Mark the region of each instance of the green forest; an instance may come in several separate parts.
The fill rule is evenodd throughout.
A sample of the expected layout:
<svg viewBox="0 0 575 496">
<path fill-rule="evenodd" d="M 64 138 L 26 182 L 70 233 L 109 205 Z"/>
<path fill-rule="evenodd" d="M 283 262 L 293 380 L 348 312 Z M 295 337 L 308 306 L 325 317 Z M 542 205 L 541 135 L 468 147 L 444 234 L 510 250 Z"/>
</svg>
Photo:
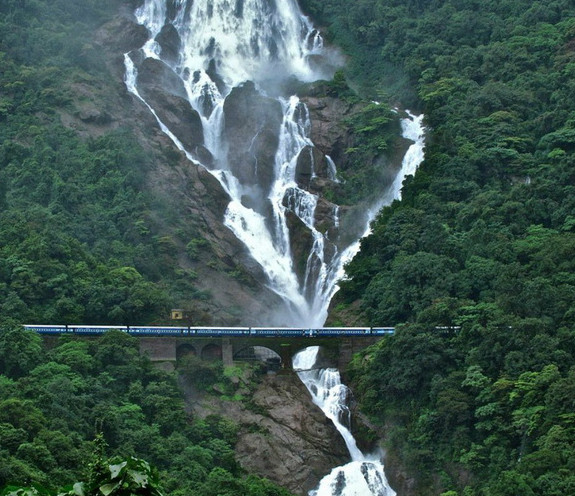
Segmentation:
<svg viewBox="0 0 575 496">
<path fill-rule="evenodd" d="M 115 91 L 101 52 L 87 34 L 117 14 L 120 4 L 131 4 L 114 0 L 73 2 L 65 0 L 35 1 L 4 1 L 0 2 L 0 239 L 0 315 L 17 316 L 23 322 L 78 322 L 112 324 L 160 321 L 184 301 L 204 299 L 208 296 L 194 287 L 195 273 L 177 266 L 178 244 L 184 246 L 195 239 L 193 223 L 179 224 L 171 204 L 162 203 L 146 188 L 146 176 L 151 166 L 150 157 L 127 126 L 110 129 L 101 135 L 85 137 L 63 123 L 63 116 L 80 113 L 83 105 L 105 106 L 102 93 Z M 78 93 L 85 87 L 91 88 L 93 95 Z M 94 117 L 105 121 L 106 113 Z"/>
<path fill-rule="evenodd" d="M 399 325 L 397 334 L 355 358 L 349 374 L 364 411 L 384 428 L 391 462 L 403 465 L 418 478 L 418 494 L 506 496 L 575 494 L 575 154 L 575 7 L 571 1 L 420 1 L 368 0 L 356 2 L 306 0 L 302 5 L 326 27 L 333 42 L 344 47 L 350 59 L 345 73 L 352 87 L 424 112 L 427 129 L 425 159 L 416 175 L 405 180 L 402 200 L 383 210 L 373 225 L 373 234 L 362 242 L 361 252 L 347 267 L 348 278 L 337 295 L 331 322 L 359 322 L 363 325 Z"/>
<path fill-rule="evenodd" d="M 348 278 L 333 302 L 330 324 L 396 326 L 397 333 L 355 357 L 347 373 L 359 405 L 384 434 L 388 464 L 399 467 L 415 481 L 415 493 L 422 496 L 562 496 L 575 493 L 575 5 L 570 0 L 531 1 L 523 0 L 300 0 L 300 4 L 348 61 L 330 89 L 425 113 L 426 158 L 415 176 L 406 179 L 401 200 L 382 210 L 356 258 L 347 267 Z M 25 334 L 14 321 L 115 323 L 155 321 L 177 302 L 208 297 L 193 286 L 194 274 L 178 269 L 176 243 L 199 249 L 193 228 L 165 233 L 160 225 L 178 225 L 170 206 L 160 206 L 143 186 L 150 159 L 128 127 L 87 139 L 62 124 L 61 114 L 72 106 L 77 84 L 108 85 L 104 60 L 85 34 L 108 20 L 124 2 L 117 0 L 1 0 L 0 11 L 0 483 L 36 484 L 38 494 L 75 493 L 79 481 L 87 494 L 121 478 L 128 467 L 151 482 L 141 494 L 274 496 L 288 494 L 264 480 L 242 474 L 233 458 L 234 426 L 216 417 L 203 421 L 187 418 L 174 377 L 151 368 L 128 336 L 109 333 L 99 345 L 64 339 L 51 350 L 42 349 L 38 336 Z M 382 150 L 376 115 L 357 143 L 370 156 Z"/>
<path fill-rule="evenodd" d="M 234 456 L 237 425 L 214 414 L 203 419 L 191 418 L 185 411 L 183 396 L 174 374 L 160 371 L 145 357 L 140 356 L 138 340 L 120 331 L 111 331 L 99 339 L 91 341 L 68 336 L 60 338 L 54 347 L 47 350 L 39 335 L 24 330 L 19 324 L 4 322 L 0 336 L 0 493 L 4 496 L 124 496 L 135 495 L 160 496 L 164 494 L 184 496 L 287 496 L 291 494 L 268 481 L 243 472 Z M 220 383 L 223 391 L 234 387 L 225 376 L 221 361 L 200 365 L 192 361 L 180 364 L 180 374 L 194 385 L 198 391 L 209 390 L 213 384 Z M 18 484 L 29 486 L 28 493 Z"/>
</svg>

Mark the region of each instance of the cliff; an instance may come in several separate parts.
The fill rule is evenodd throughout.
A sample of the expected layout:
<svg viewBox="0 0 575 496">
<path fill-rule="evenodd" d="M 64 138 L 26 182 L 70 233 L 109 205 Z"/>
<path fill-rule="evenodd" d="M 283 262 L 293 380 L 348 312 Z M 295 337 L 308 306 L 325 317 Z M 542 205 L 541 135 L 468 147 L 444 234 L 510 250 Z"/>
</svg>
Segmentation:
<svg viewBox="0 0 575 496">
<path fill-rule="evenodd" d="M 349 455 L 341 437 L 331 422 L 312 401 L 307 390 L 295 374 L 277 375 L 264 375 L 250 392 L 242 387 L 242 392 L 247 395 L 240 401 L 198 391 L 186 377 L 181 377 L 181 385 L 184 391 L 188 410 L 195 417 L 203 418 L 209 415 L 220 415 L 236 423 L 239 427 L 238 438 L 235 449 L 237 461 L 249 472 L 265 477 L 297 494 L 307 495 L 332 468 L 349 460 Z"/>
</svg>

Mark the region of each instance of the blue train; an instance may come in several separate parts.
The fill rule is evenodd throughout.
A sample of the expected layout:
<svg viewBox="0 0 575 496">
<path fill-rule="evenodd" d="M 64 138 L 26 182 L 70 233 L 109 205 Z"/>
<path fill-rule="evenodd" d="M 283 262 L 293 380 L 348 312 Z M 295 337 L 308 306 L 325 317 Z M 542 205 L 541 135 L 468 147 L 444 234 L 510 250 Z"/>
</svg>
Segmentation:
<svg viewBox="0 0 575 496">
<path fill-rule="evenodd" d="M 256 327 L 202 327 L 180 326 L 114 326 L 92 325 L 38 325 L 23 325 L 26 329 L 42 334 L 54 334 L 99 335 L 111 330 L 122 331 L 134 336 L 178 336 L 201 337 L 334 337 L 359 336 L 373 336 L 392 335 L 396 330 L 392 327 L 340 327 L 306 328 Z"/>
</svg>

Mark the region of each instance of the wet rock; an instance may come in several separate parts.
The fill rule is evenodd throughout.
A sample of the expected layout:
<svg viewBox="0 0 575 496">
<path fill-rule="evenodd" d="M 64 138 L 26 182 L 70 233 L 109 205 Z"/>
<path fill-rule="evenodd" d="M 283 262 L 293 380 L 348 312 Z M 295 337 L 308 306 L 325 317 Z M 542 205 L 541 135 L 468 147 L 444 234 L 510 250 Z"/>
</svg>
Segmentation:
<svg viewBox="0 0 575 496">
<path fill-rule="evenodd" d="M 142 46 L 148 40 L 148 32 L 145 27 L 134 22 L 132 14 L 127 14 L 118 16 L 98 30 L 94 39 L 95 43 L 101 46 L 111 49 L 116 56 L 136 49 Z"/>
<path fill-rule="evenodd" d="M 181 41 L 178 33 L 175 27 L 171 23 L 164 25 L 162 29 L 155 39 L 159 44 L 162 51 L 160 55 L 171 64 L 176 64 L 179 59 L 179 53 L 181 45 Z"/>
<path fill-rule="evenodd" d="M 274 162 L 279 140 L 278 135 L 283 116 L 281 105 L 278 101 L 264 96 L 258 93 L 253 83 L 248 81 L 242 85 L 233 89 L 224 104 L 225 124 L 224 133 L 229 144 L 228 159 L 232 172 L 245 184 L 257 185 L 262 192 L 262 196 L 266 196 L 274 179 Z"/>
<path fill-rule="evenodd" d="M 330 176 L 329 165 L 326 156 L 316 147 L 307 146 L 302 149 L 297 159 L 295 179 L 299 187 L 315 193 L 320 192 L 326 185 L 333 184 L 333 180 Z"/>
<path fill-rule="evenodd" d="M 303 99 L 308 107 L 312 121 L 311 134 L 311 139 L 319 150 L 324 154 L 330 156 L 335 162 L 339 169 L 345 169 L 347 165 L 346 151 L 352 144 L 352 136 L 343 122 L 348 117 L 356 110 L 355 106 L 351 104 L 332 97 L 307 97 Z"/>
<path fill-rule="evenodd" d="M 213 166 L 214 158 L 210 151 L 206 147 L 202 145 L 198 145 L 193 149 L 191 151 L 192 155 L 202 164 L 211 170 Z"/>
<path fill-rule="evenodd" d="M 182 81 L 167 65 L 160 61 L 152 58 L 146 58 L 138 69 L 139 92 L 146 101 L 155 109 L 160 120 L 170 129 L 183 145 L 186 150 L 191 151 L 199 145 L 203 145 L 204 141 L 202 122 L 198 112 L 193 109 L 186 96 L 186 92 Z"/>
<path fill-rule="evenodd" d="M 238 424 L 240 428 L 236 451 L 236 457 L 242 467 L 249 472 L 265 477 L 297 494 L 307 495 L 332 468 L 348 461 L 350 457 L 345 444 L 333 424 L 312 401 L 307 390 L 295 374 L 265 376 L 252 397 L 250 410 L 240 402 L 227 402 L 211 397 L 195 398 L 189 406 L 195 414 L 201 416 L 216 413 L 229 418 Z"/>
<path fill-rule="evenodd" d="M 321 232 L 327 234 L 327 238 L 333 242 L 337 241 L 339 230 L 339 226 L 340 208 L 336 205 L 320 197 L 317 204 L 315 212 L 315 227 Z"/>
<path fill-rule="evenodd" d="M 290 248 L 294 264 L 294 269 L 301 285 L 304 282 L 308 257 L 314 243 L 314 238 L 312 233 L 308 227 L 292 212 L 288 211 L 286 214 L 286 221 L 290 234 Z"/>
<path fill-rule="evenodd" d="M 155 90 L 164 92 L 182 98 L 186 98 L 187 94 L 184 84 L 180 77 L 168 66 L 163 62 L 155 58 L 147 57 L 140 62 L 137 58 L 133 57 L 135 62 L 138 66 L 138 84 L 139 90 L 150 91 Z"/>
</svg>

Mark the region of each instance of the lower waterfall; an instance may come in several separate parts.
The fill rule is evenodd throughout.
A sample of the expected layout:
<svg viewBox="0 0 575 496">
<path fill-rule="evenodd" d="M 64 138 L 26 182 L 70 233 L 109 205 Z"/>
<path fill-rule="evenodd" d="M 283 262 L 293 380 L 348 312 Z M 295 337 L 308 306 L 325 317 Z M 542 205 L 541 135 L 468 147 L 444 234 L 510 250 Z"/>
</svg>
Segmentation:
<svg viewBox="0 0 575 496">
<path fill-rule="evenodd" d="M 378 456 L 365 456 L 359 449 L 353 436 L 349 430 L 350 412 L 347 406 L 347 399 L 349 395 L 349 389 L 341 383 L 339 371 L 333 368 L 321 369 L 314 369 L 319 348 L 318 346 L 312 346 L 296 354 L 293 359 L 293 366 L 302 381 L 310 392 L 314 403 L 321 408 L 327 417 L 331 419 L 345 441 L 351 456 L 352 461 L 343 466 L 334 468 L 331 473 L 324 477 L 317 488 L 309 492 L 309 496 L 396 496 L 395 491 L 389 486 L 384 471 L 384 467 Z"/>
</svg>

